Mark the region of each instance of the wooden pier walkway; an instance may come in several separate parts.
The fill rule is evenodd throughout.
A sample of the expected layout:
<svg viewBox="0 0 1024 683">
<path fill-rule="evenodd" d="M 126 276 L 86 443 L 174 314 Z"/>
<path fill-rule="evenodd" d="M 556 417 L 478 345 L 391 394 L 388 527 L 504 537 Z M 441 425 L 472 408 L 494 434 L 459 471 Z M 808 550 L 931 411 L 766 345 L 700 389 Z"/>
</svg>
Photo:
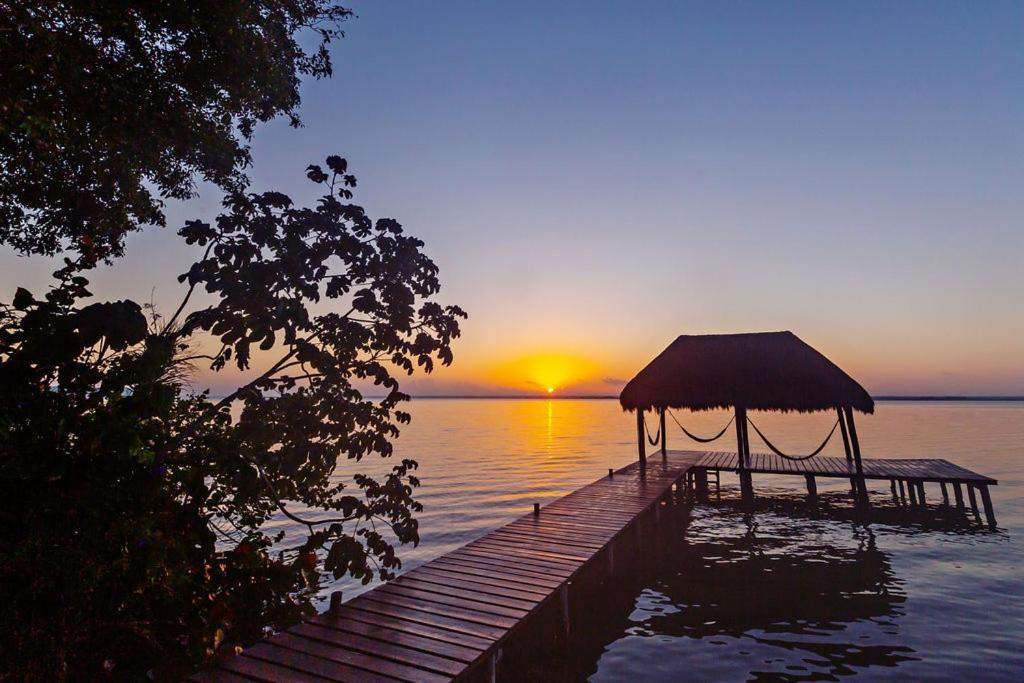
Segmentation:
<svg viewBox="0 0 1024 683">
<path fill-rule="evenodd" d="M 504 646 L 521 626 L 540 611 L 563 613 L 565 631 L 569 630 L 569 587 L 585 568 L 603 561 L 614 568 L 616 540 L 645 519 L 659 515 L 661 506 L 672 498 L 674 485 L 685 479 L 689 469 L 704 457 L 704 451 L 670 451 L 666 457 L 651 456 L 643 470 L 635 462 L 453 551 L 349 601 L 332 614 L 319 615 L 262 642 L 194 677 L 204 681 L 399 681 L 494 680 Z"/>
<path fill-rule="evenodd" d="M 980 494 L 989 526 L 994 528 L 996 523 L 988 486 L 999 484 L 997 480 L 984 476 L 942 459 L 898 459 L 864 458 L 862 462 L 863 478 L 869 480 L 889 480 L 894 500 L 906 502 L 908 492 L 912 504 L 925 504 L 925 482 L 938 483 L 946 506 L 950 504 L 947 484 L 953 488 L 957 507 L 961 509 L 965 507 L 961 485 L 966 486 L 972 509 L 978 513 L 976 492 Z M 810 497 L 816 495 L 816 477 L 856 478 L 858 474 L 854 463 L 842 457 L 818 457 L 797 461 L 771 454 L 751 453 L 749 473 L 800 475 L 805 477 Z M 694 466 L 694 473 L 713 471 L 739 471 L 737 452 L 706 452 Z M 698 486 L 703 487 L 707 484 L 698 481 Z"/>
</svg>

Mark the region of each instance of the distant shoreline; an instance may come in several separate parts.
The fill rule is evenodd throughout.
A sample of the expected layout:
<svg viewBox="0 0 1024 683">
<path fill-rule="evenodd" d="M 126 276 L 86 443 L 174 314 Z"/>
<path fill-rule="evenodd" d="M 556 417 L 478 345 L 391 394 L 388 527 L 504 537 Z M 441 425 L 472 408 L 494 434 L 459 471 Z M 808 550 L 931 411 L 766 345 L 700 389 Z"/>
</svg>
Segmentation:
<svg viewBox="0 0 1024 683">
<path fill-rule="evenodd" d="M 618 394 L 600 395 L 573 395 L 569 394 L 557 395 L 524 394 L 516 395 L 428 395 L 412 395 L 411 399 L 450 400 L 602 400 L 618 399 Z M 872 397 L 875 401 L 884 402 L 1024 402 L 1024 395 L 1012 396 L 969 396 L 947 395 L 934 396 L 924 395 L 881 395 Z M 386 395 L 363 395 L 369 399 L 383 399 Z M 220 399 L 224 396 L 210 395 L 210 399 Z"/>
<path fill-rule="evenodd" d="M 468 399 L 507 400 L 511 399 L 518 400 L 602 400 L 617 399 L 619 395 L 539 395 L 533 394 L 511 395 L 411 395 L 415 399 L 432 399 L 463 400 Z M 907 401 L 920 402 L 925 401 L 942 402 L 1024 402 L 1024 396 L 969 396 L 947 395 L 938 396 L 918 395 L 882 395 L 871 397 L 877 401 L 890 402 Z M 367 398 L 383 398 L 383 396 L 367 396 Z"/>
</svg>

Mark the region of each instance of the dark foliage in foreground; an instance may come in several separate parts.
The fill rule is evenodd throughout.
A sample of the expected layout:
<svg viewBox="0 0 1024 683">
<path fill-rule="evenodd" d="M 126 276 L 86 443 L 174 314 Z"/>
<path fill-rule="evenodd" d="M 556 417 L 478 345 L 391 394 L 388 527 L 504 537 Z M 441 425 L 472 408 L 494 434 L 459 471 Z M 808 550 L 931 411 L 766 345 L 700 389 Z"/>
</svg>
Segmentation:
<svg viewBox="0 0 1024 683">
<path fill-rule="evenodd" d="M 241 172 L 250 162 L 248 143 L 256 124 L 283 115 L 298 126 L 299 78 L 330 76 L 333 67 L 326 47 L 342 34 L 338 26 L 352 13 L 330 0 L 246 0 L 227 2 L 195 2 L 188 0 L 20 1 L 0 3 L 0 240 L 28 253 L 54 254 L 71 247 L 94 261 L 120 255 L 125 234 L 147 224 L 163 225 L 162 199 L 192 197 L 196 176 L 230 192 L 245 187 Z"/>
<path fill-rule="evenodd" d="M 409 416 L 398 408 L 405 399 L 393 374 L 450 362 L 461 310 L 431 301 L 439 288 L 436 266 L 395 220 L 371 220 L 360 207 L 348 203 L 355 181 L 341 158 L 329 157 L 326 170 L 312 165 L 306 174 L 326 192 L 313 208 L 296 207 L 284 194 L 232 192 L 215 224 L 191 222 L 179 232 L 205 254 L 182 278 L 188 289 L 180 308 L 166 320 L 130 300 L 89 304 L 88 282 L 70 258 L 51 291 L 39 296 L 22 289 L 0 311 L 0 581 L 5 590 L 0 605 L 0 677 L 53 678 L 172 678 L 306 615 L 321 571 L 360 578 L 389 577 L 400 564 L 392 544 L 417 542 L 414 461 L 402 460 L 381 477 L 332 478 L 338 459 L 392 454 L 392 442 Z M 232 364 L 253 378 L 220 401 L 184 393 L 181 382 L 192 364 L 203 362 L 218 370 Z M 272 515 L 286 515 L 306 530 L 299 539 L 271 536 L 260 529 Z M 369 379 L 387 394 L 382 400 L 366 400 L 352 384 Z"/>
</svg>

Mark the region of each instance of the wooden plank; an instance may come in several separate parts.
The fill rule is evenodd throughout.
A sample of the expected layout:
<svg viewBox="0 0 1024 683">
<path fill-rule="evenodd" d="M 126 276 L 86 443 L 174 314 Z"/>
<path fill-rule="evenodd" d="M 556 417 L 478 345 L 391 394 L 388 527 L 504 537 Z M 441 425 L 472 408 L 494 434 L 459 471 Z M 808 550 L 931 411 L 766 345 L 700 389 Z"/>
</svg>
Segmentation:
<svg viewBox="0 0 1024 683">
<path fill-rule="evenodd" d="M 454 583 L 431 581 L 425 577 L 421 577 L 418 573 L 414 576 L 403 577 L 391 582 L 391 586 L 460 598 L 484 603 L 490 606 L 499 606 L 529 612 L 541 600 L 534 596 L 517 591 L 507 591 L 514 593 L 516 597 L 496 593 L 499 589 L 482 586 L 476 588 L 453 585 Z"/>
<path fill-rule="evenodd" d="M 466 550 L 489 550 L 503 556 L 510 556 L 521 557 L 544 562 L 553 567 L 559 567 L 574 571 L 587 560 L 589 556 L 576 555 L 556 551 L 557 546 L 527 542 L 518 542 L 495 538 L 486 537 L 470 544 Z"/>
<path fill-rule="evenodd" d="M 532 531 L 536 533 L 550 532 L 558 536 L 573 535 L 592 543 L 597 543 L 602 546 L 618 534 L 620 530 L 603 530 L 593 527 L 590 523 L 583 521 L 564 520 L 548 515 L 542 519 L 520 520 L 508 525 L 507 529 L 515 531 Z"/>
<path fill-rule="evenodd" d="M 914 481 L 977 483 L 998 484 L 996 480 L 977 473 L 943 459 L 887 459 L 874 458 L 862 460 L 863 474 L 867 479 L 890 479 L 895 478 Z M 812 474 L 823 476 L 848 478 L 857 474 L 855 466 L 843 458 L 820 456 L 807 460 L 793 461 L 768 453 L 751 453 L 751 473 L 789 474 Z M 724 453 L 712 452 L 701 457 L 694 466 L 725 471 L 737 471 L 738 457 L 735 453 Z"/>
<path fill-rule="evenodd" d="M 395 618 L 416 625 L 450 631 L 469 637 L 493 642 L 504 635 L 505 629 L 478 622 L 473 619 L 466 619 L 444 610 L 439 610 L 430 605 L 425 605 L 426 609 L 422 609 L 414 600 L 403 603 L 403 600 L 381 594 L 382 600 L 378 600 L 374 590 L 353 602 L 358 611 L 375 614 L 379 616 Z"/>
<path fill-rule="evenodd" d="M 521 562 L 518 558 L 510 558 L 506 556 L 496 557 L 482 553 L 472 552 L 467 550 L 456 555 L 445 556 L 443 564 L 445 568 L 450 568 L 454 565 L 463 569 L 489 573 L 495 575 L 506 575 L 507 579 L 521 582 L 525 580 L 542 588 L 554 588 L 560 585 L 574 572 L 540 566 L 530 563 Z"/>
<path fill-rule="evenodd" d="M 460 673 L 465 667 L 465 662 L 407 646 L 395 641 L 382 641 L 351 632 L 344 632 L 304 622 L 289 630 L 286 635 L 314 640 L 332 650 L 346 651 L 360 653 L 365 659 L 370 670 L 383 672 L 411 680 L 425 680 L 444 681 Z"/>
<path fill-rule="evenodd" d="M 253 679 L 239 675 L 223 669 L 208 669 L 192 675 L 186 680 L 207 683 L 252 683 Z"/>
<path fill-rule="evenodd" d="M 589 537 L 606 539 L 614 536 L 622 530 L 623 526 L 603 517 L 603 511 L 590 509 L 589 515 L 584 516 L 561 514 L 553 514 L 545 508 L 542 514 L 523 517 L 512 522 L 505 528 L 540 529 L 547 528 L 558 531 L 569 531 L 582 533 Z"/>
<path fill-rule="evenodd" d="M 450 652 L 475 652 L 477 656 L 491 647 L 493 640 L 476 636 L 442 627 L 356 608 L 344 606 L 338 616 L 318 615 L 306 620 L 310 623 L 317 623 L 331 628 L 343 623 L 345 630 L 357 628 L 357 624 L 370 628 L 379 629 L 398 633 L 404 636 L 420 637 L 435 642 L 441 653 Z M 459 654 L 451 654 L 452 658 L 459 658 Z"/>
<path fill-rule="evenodd" d="M 496 534 L 522 536 L 530 538 L 541 538 L 564 539 L 583 548 L 600 548 L 614 535 L 610 532 L 600 532 L 586 527 L 582 521 L 578 521 L 570 526 L 548 516 L 544 520 L 518 521 L 494 531 L 489 536 Z"/>
<path fill-rule="evenodd" d="M 576 524 L 589 523 L 593 528 L 608 532 L 617 533 L 628 525 L 606 511 L 602 510 L 598 511 L 593 510 L 560 508 L 552 509 L 545 508 L 540 516 L 549 519 L 560 522 L 567 522 Z"/>
<path fill-rule="evenodd" d="M 507 566 L 520 568 L 550 576 L 557 577 L 563 580 L 575 573 L 577 569 L 549 563 L 531 556 L 522 556 L 504 552 L 495 551 L 485 547 L 467 547 L 459 550 L 457 557 L 468 557 L 472 559 L 482 558 L 501 563 Z"/>
<path fill-rule="evenodd" d="M 484 592 L 493 591 L 497 594 L 512 597 L 526 596 L 536 600 L 543 600 L 551 592 L 529 584 L 505 581 L 488 576 L 484 577 L 429 567 L 421 567 L 416 574 L 417 580 L 475 589 Z"/>
<path fill-rule="evenodd" d="M 382 627 L 349 619 L 313 619 L 305 621 L 309 625 L 324 629 L 354 634 L 377 641 L 399 645 L 411 649 L 440 656 L 457 662 L 470 663 L 477 659 L 483 650 L 471 648 L 390 628 Z"/>
<path fill-rule="evenodd" d="M 474 614 L 485 623 L 490 623 L 510 629 L 518 620 L 523 618 L 531 610 L 491 603 L 438 593 L 431 590 L 408 587 L 390 583 L 375 589 L 375 593 L 379 592 L 392 597 L 403 597 L 419 601 L 423 603 L 430 603 L 462 609 Z"/>
<path fill-rule="evenodd" d="M 493 538 L 500 537 L 514 540 L 539 541 L 556 544 L 560 547 L 564 547 L 575 552 L 585 552 L 588 556 L 599 550 L 606 544 L 606 540 L 589 540 L 582 534 L 575 534 L 570 531 L 558 532 L 552 529 L 532 529 L 524 527 L 510 528 L 506 527 L 489 534 Z"/>
<path fill-rule="evenodd" d="M 337 675 L 320 676 L 293 669 L 284 665 L 297 658 L 311 659 L 280 648 L 276 648 L 265 643 L 260 643 L 247 650 L 244 654 L 229 658 L 219 664 L 222 668 L 241 675 L 251 680 L 272 682 L 281 681 L 295 681 L 299 683 L 323 683 L 323 681 L 340 680 L 337 676 L 344 670 L 339 666 Z M 274 657 L 273 661 L 263 659 L 260 655 Z"/>
<path fill-rule="evenodd" d="M 554 565 L 575 569 L 581 565 L 589 558 L 585 555 L 577 555 L 558 551 L 557 547 L 539 543 L 509 541 L 488 536 L 471 543 L 468 547 L 474 549 L 491 549 L 504 554 L 536 558 Z"/>
<path fill-rule="evenodd" d="M 626 521 L 632 520 L 636 512 L 646 507 L 645 503 L 639 501 L 635 504 L 627 504 L 623 502 L 623 497 L 639 495 L 632 493 L 621 493 L 604 496 L 582 496 L 557 500 L 544 510 L 548 513 L 560 510 L 569 510 L 582 511 L 587 514 L 592 514 L 596 511 L 601 511 L 610 519 L 616 519 Z"/>
<path fill-rule="evenodd" d="M 315 638 L 307 637 L 302 634 L 306 629 L 315 628 L 305 624 L 300 624 L 286 632 L 273 636 L 270 640 L 247 651 L 263 648 L 259 656 L 266 661 L 285 663 L 292 668 L 341 681 L 364 680 L 388 681 L 393 680 L 421 680 L 427 683 L 442 683 L 451 677 L 375 656 Z"/>
<path fill-rule="evenodd" d="M 575 543 L 563 542 L 564 534 L 554 535 L 547 535 L 537 530 L 514 529 L 509 531 L 503 529 L 494 532 L 471 543 L 478 544 L 492 544 L 496 543 L 517 545 L 521 547 L 549 553 L 569 562 L 575 562 L 584 561 L 604 546 L 604 542 L 590 542 L 585 545 Z"/>
<path fill-rule="evenodd" d="M 422 599 L 418 596 L 409 596 L 403 593 L 389 592 L 377 588 L 370 593 L 366 594 L 366 602 L 404 608 L 446 617 L 455 617 L 461 621 L 494 628 L 490 633 L 496 633 L 495 638 L 501 637 L 507 629 L 512 628 L 518 619 L 453 605 Z M 483 633 L 487 631 L 480 630 L 476 633 Z M 360 607 L 369 608 L 361 603 Z"/>
<path fill-rule="evenodd" d="M 483 558 L 474 558 L 467 556 L 454 557 L 445 556 L 442 561 L 435 561 L 425 566 L 477 576 L 496 579 L 517 584 L 536 586 L 541 589 L 552 590 L 560 585 L 563 579 L 498 562 L 491 564 Z"/>
</svg>

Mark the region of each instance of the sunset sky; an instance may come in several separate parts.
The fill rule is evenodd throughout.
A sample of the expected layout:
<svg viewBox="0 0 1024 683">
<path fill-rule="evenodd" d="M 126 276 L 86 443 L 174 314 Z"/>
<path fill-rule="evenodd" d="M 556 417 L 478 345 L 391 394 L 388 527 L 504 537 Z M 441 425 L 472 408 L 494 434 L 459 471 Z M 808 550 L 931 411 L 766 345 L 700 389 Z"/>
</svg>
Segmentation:
<svg viewBox="0 0 1024 683">
<path fill-rule="evenodd" d="M 442 271 L 443 299 L 470 312 L 453 367 L 407 385 L 419 394 L 618 393 L 620 385 L 679 334 L 790 329 L 878 394 L 1024 394 L 1024 3 L 603 3 L 353 2 L 358 15 L 334 49 L 335 77 L 303 87 L 305 128 L 296 131 L 279 121 L 257 129 L 251 175 L 258 189 L 279 189 L 306 203 L 316 199 L 302 169 L 334 152 L 347 158 L 360 183 L 356 198 L 375 216 L 393 216 L 423 240 Z M 170 229 L 133 236 L 126 261 L 94 277 L 99 297 L 150 299 L 167 309 L 180 295 L 175 278 L 195 256 Z M 0 286 L 8 298 L 18 284 L 41 290 L 52 267 L 39 259 L 18 258 L 0 255 Z M 220 197 L 209 191 L 199 201 L 168 207 L 169 226 L 215 215 Z M 196 379 L 220 388 L 238 377 Z"/>
</svg>

